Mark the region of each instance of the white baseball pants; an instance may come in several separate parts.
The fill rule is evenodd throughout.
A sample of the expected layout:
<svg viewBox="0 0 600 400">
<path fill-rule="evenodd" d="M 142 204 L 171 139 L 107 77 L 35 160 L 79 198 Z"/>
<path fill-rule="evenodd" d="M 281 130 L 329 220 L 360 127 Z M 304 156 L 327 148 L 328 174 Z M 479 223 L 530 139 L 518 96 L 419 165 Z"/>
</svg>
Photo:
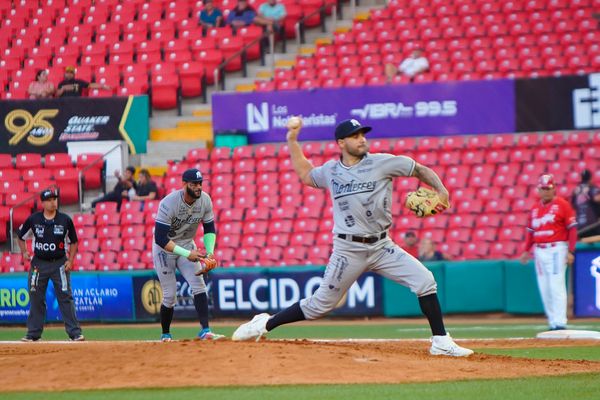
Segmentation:
<svg viewBox="0 0 600 400">
<path fill-rule="evenodd" d="M 537 281 L 543 304 L 550 328 L 565 327 L 567 323 L 567 295 L 566 280 L 567 258 L 568 246 L 566 242 L 558 242 L 552 247 L 542 247 L 536 246 L 534 252 Z"/>
</svg>

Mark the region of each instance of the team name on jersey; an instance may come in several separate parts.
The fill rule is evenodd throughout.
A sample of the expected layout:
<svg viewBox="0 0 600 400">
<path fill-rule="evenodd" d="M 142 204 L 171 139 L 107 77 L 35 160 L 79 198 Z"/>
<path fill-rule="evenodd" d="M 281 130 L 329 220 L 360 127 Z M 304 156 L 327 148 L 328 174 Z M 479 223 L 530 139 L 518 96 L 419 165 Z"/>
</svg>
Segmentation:
<svg viewBox="0 0 600 400">
<path fill-rule="evenodd" d="M 201 221 L 201 217 L 198 217 L 188 216 L 185 218 L 178 218 L 180 217 L 174 218 L 171 222 L 171 231 L 175 231 L 179 229 L 182 225 L 187 224 L 197 224 Z"/>
<path fill-rule="evenodd" d="M 538 208 L 534 209 L 532 215 L 532 228 L 536 229 L 545 224 L 550 223 L 554 223 L 556 219 L 556 215 L 559 211 L 559 207 L 558 204 L 553 204 L 550 208 L 546 214 L 538 218 L 538 215 L 540 211 Z"/>
<path fill-rule="evenodd" d="M 353 180 L 347 183 L 340 183 L 332 179 L 331 184 L 331 189 L 335 200 L 336 199 L 351 195 L 362 193 L 372 192 L 375 190 L 377 182 L 375 181 L 361 182 L 357 182 Z"/>
<path fill-rule="evenodd" d="M 533 218 L 532 221 L 532 226 L 535 230 L 536 229 L 546 224 L 550 223 L 554 223 L 556 219 L 556 215 L 554 214 L 548 213 L 550 214 L 546 214 L 540 218 Z"/>
</svg>

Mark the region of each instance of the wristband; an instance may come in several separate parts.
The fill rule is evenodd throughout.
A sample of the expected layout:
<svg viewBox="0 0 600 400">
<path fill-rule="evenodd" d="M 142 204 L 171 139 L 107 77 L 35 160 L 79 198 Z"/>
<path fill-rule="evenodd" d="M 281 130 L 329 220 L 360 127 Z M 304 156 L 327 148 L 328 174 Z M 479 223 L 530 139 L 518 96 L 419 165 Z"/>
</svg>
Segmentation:
<svg viewBox="0 0 600 400">
<path fill-rule="evenodd" d="M 214 251 L 216 239 L 216 234 L 214 233 L 205 233 L 203 240 L 205 248 L 208 254 L 214 254 Z"/>
<path fill-rule="evenodd" d="M 188 258 L 191 253 L 191 251 L 181 247 L 177 245 L 176 244 L 173 250 L 173 253 L 177 255 L 182 256 Z"/>
</svg>

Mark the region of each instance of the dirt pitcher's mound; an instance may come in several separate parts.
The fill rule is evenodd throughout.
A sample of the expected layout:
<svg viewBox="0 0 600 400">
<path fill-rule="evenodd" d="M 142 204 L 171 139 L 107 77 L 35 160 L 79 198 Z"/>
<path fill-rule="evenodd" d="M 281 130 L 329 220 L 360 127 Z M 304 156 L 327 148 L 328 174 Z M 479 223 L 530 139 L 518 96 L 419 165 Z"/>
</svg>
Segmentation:
<svg viewBox="0 0 600 400">
<path fill-rule="evenodd" d="M 436 357 L 428 355 L 429 343 L 416 341 L 382 342 L 338 342 L 284 341 L 240 342 L 222 341 L 216 342 L 179 341 L 170 343 L 148 342 L 111 342 L 0 344 L 0 391 L 51 390 L 199 386 L 294 384 L 370 383 L 392 383 L 425 382 L 465 379 L 500 378 L 567 374 L 600 371 L 600 362 L 579 361 L 536 360 L 476 354 L 468 358 Z M 476 349 L 486 347 L 528 347 L 586 345 L 582 342 L 532 340 L 522 341 L 499 340 L 480 342 L 460 342 L 466 346 Z M 596 340 L 588 344 L 598 345 Z"/>
</svg>

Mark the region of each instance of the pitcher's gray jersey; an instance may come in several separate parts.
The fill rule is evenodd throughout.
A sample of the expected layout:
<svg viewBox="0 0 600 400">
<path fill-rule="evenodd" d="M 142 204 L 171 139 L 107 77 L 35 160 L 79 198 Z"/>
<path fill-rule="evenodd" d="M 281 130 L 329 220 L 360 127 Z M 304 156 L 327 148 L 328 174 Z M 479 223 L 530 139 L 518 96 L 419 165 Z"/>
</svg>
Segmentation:
<svg viewBox="0 0 600 400">
<path fill-rule="evenodd" d="M 393 186 L 392 181 L 394 177 L 411 176 L 416 164 L 414 160 L 408 157 L 382 153 L 368 154 L 358 163 L 348 168 L 338 160 L 331 160 L 311 171 L 311 177 L 314 183 L 318 188 L 329 189 L 333 202 L 334 233 L 341 234 L 373 235 L 388 230 L 392 223 L 392 216 L 391 207 Z"/>
<path fill-rule="evenodd" d="M 207 223 L 214 221 L 214 217 L 212 201 L 209 195 L 202 191 L 201 197 L 195 201 L 192 205 L 188 205 L 184 200 L 184 191 L 182 189 L 168 194 L 160 203 L 156 218 L 156 222 L 170 226 L 170 230 L 167 237 L 181 247 L 188 248 L 192 244 L 200 222 Z"/>
</svg>

